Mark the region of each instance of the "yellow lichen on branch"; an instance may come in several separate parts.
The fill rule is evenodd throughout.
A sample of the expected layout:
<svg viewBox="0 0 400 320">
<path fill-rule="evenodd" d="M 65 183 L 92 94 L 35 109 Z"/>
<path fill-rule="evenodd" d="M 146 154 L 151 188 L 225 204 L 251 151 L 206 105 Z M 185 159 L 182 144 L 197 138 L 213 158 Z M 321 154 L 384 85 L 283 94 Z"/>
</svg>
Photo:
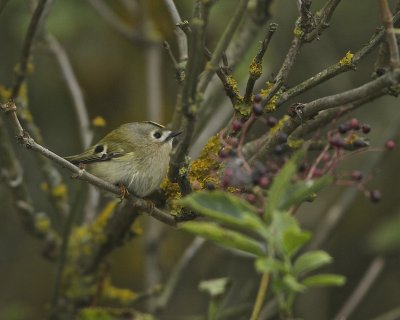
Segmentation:
<svg viewBox="0 0 400 320">
<path fill-rule="evenodd" d="M 196 185 L 197 188 L 204 189 L 208 183 L 217 184 L 220 182 L 219 181 L 217 172 L 221 163 L 218 160 L 218 152 L 222 146 L 219 140 L 218 136 L 212 136 L 203 149 L 199 157 L 190 164 L 189 169 L 189 179 L 192 185 Z M 177 183 L 171 183 L 167 178 L 161 183 L 161 188 L 164 192 L 167 198 L 167 203 L 173 213 L 179 211 L 180 207 L 177 206 L 176 201 L 182 197 Z"/>
<path fill-rule="evenodd" d="M 354 54 L 350 52 L 352 51 L 348 51 L 344 57 L 339 61 L 339 63 L 341 66 L 350 65 L 352 64 L 352 61 Z"/>
<path fill-rule="evenodd" d="M 250 75 L 255 79 L 257 79 L 261 76 L 262 72 L 262 64 L 256 61 L 256 59 L 253 59 L 250 65 L 249 70 Z"/>
</svg>

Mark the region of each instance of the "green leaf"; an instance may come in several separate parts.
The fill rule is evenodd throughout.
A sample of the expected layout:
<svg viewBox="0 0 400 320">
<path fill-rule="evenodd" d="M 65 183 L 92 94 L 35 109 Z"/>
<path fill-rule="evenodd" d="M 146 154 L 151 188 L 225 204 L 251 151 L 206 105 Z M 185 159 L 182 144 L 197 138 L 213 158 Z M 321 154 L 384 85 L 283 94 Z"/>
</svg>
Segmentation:
<svg viewBox="0 0 400 320">
<path fill-rule="evenodd" d="M 285 269 L 284 264 L 281 262 L 277 260 L 270 257 L 262 257 L 255 260 L 255 267 L 258 272 L 263 273 L 269 273 L 277 271 L 284 271 Z"/>
<path fill-rule="evenodd" d="M 256 209 L 249 204 L 244 200 L 225 192 L 217 190 L 218 191 L 200 191 L 192 193 L 180 201 L 182 205 L 189 207 L 202 215 L 206 216 L 222 223 L 237 227 L 248 228 L 258 231 L 263 224 L 260 218 L 255 213 Z"/>
<path fill-rule="evenodd" d="M 283 167 L 280 171 L 275 177 L 271 186 L 268 192 L 268 197 L 266 202 L 265 213 L 264 217 L 267 218 L 271 217 L 274 211 L 280 210 L 281 204 L 286 197 L 286 193 L 297 170 L 298 165 L 301 160 L 304 156 L 305 150 L 301 149 L 294 154 L 291 158 Z"/>
<path fill-rule="evenodd" d="M 307 231 L 303 231 L 297 228 L 289 228 L 284 232 L 283 237 L 283 249 L 284 253 L 288 255 L 289 257 L 296 253 L 303 245 L 309 241 L 311 237 L 311 233 Z"/>
<path fill-rule="evenodd" d="M 221 278 L 202 281 L 199 284 L 199 290 L 206 292 L 212 297 L 218 297 L 224 294 L 229 284 L 229 279 L 225 277 L 226 278 Z"/>
<path fill-rule="evenodd" d="M 306 288 L 307 287 L 300 283 L 299 283 L 295 277 L 289 274 L 286 274 L 283 279 L 283 283 L 292 291 L 299 292 L 303 292 Z"/>
<path fill-rule="evenodd" d="M 294 272 L 297 274 L 304 272 L 308 272 L 316 269 L 331 262 L 332 258 L 329 254 L 324 251 L 320 250 L 316 251 L 313 251 L 307 252 L 303 254 L 299 257 L 296 260 L 294 264 Z"/>
<path fill-rule="evenodd" d="M 313 194 L 317 192 L 326 186 L 332 183 L 333 179 L 331 176 L 326 175 L 316 180 L 300 181 L 293 185 L 290 189 L 286 191 L 286 194 L 283 202 L 280 207 L 280 209 L 285 210 L 289 209 L 293 205 L 299 204 L 307 200 Z"/>
<path fill-rule="evenodd" d="M 317 275 L 316 275 L 305 278 L 302 282 L 305 286 L 310 287 L 331 286 L 341 286 L 345 284 L 346 280 L 347 279 L 343 276 L 335 274 L 319 274 Z"/>
<path fill-rule="evenodd" d="M 237 249 L 258 256 L 263 256 L 265 253 L 263 247 L 260 243 L 255 240 L 248 237 L 238 232 L 225 229 L 220 226 L 211 223 L 203 222 L 189 221 L 181 224 L 180 228 L 186 231 L 212 241 L 220 245 L 233 249 Z"/>
</svg>

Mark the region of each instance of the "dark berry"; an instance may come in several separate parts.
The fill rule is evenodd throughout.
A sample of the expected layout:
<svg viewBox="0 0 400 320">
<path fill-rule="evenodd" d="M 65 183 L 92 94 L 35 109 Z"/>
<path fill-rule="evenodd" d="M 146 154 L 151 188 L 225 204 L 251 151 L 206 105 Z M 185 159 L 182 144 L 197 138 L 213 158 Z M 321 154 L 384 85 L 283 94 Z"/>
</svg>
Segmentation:
<svg viewBox="0 0 400 320">
<path fill-rule="evenodd" d="M 236 119 L 235 119 L 232 124 L 232 130 L 236 132 L 240 131 L 242 127 L 242 122 L 240 120 Z"/>
<path fill-rule="evenodd" d="M 247 194 L 246 197 L 246 199 L 249 203 L 254 204 L 255 204 L 257 199 L 256 195 L 252 194 Z"/>
<path fill-rule="evenodd" d="M 267 120 L 267 125 L 271 127 L 274 127 L 278 122 L 277 118 L 276 118 L 272 116 L 268 116 L 266 120 Z"/>
<path fill-rule="evenodd" d="M 262 96 L 260 94 L 256 94 L 253 99 L 253 102 L 256 104 L 260 103 L 262 100 Z"/>
<path fill-rule="evenodd" d="M 348 132 L 349 128 L 350 127 L 346 124 L 340 124 L 338 127 L 338 131 L 342 134 L 344 134 Z"/>
<path fill-rule="evenodd" d="M 251 175 L 252 180 L 254 184 L 257 184 L 261 178 L 263 173 L 259 170 L 253 170 L 252 174 Z"/>
<path fill-rule="evenodd" d="M 362 171 L 356 170 L 352 172 L 351 176 L 354 181 L 361 181 L 363 178 L 363 173 L 361 172 Z"/>
<path fill-rule="evenodd" d="M 267 188 L 270 184 L 270 180 L 267 176 L 263 176 L 259 179 L 258 183 L 261 188 Z"/>
<path fill-rule="evenodd" d="M 369 197 L 372 202 L 376 203 L 380 201 L 382 197 L 381 192 L 378 190 L 373 190 L 369 192 Z"/>
<path fill-rule="evenodd" d="M 385 146 L 387 150 L 391 150 L 395 149 L 396 145 L 395 141 L 393 140 L 388 140 L 385 144 Z"/>
<path fill-rule="evenodd" d="M 263 108 L 260 103 L 257 103 L 253 104 L 252 110 L 255 116 L 261 116 L 263 113 Z"/>
<path fill-rule="evenodd" d="M 329 140 L 331 146 L 337 148 L 344 148 L 346 146 L 346 142 L 342 139 L 339 137 L 334 137 Z"/>
<path fill-rule="evenodd" d="M 279 131 L 277 134 L 277 139 L 279 143 L 285 143 L 287 140 L 288 136 L 285 132 Z"/>
<path fill-rule="evenodd" d="M 354 118 L 350 120 L 349 123 L 349 127 L 353 130 L 359 130 L 360 128 L 360 124 L 358 119 Z"/>
<path fill-rule="evenodd" d="M 362 128 L 362 132 L 365 134 L 367 134 L 371 131 L 371 127 L 367 124 L 363 124 L 361 128 Z"/>
<path fill-rule="evenodd" d="M 353 147 L 358 149 L 359 148 L 363 148 L 368 146 L 369 144 L 365 141 L 361 139 L 358 139 L 353 142 Z"/>
<path fill-rule="evenodd" d="M 307 169 L 307 165 L 305 163 L 301 163 L 298 168 L 298 172 L 302 173 L 306 171 Z"/>
<path fill-rule="evenodd" d="M 282 144 L 278 145 L 277 144 L 274 148 L 274 152 L 276 155 L 280 155 L 284 153 L 284 145 Z"/>
<path fill-rule="evenodd" d="M 215 190 L 215 186 L 214 184 L 210 182 L 206 182 L 205 184 L 205 188 L 208 190 Z"/>
</svg>

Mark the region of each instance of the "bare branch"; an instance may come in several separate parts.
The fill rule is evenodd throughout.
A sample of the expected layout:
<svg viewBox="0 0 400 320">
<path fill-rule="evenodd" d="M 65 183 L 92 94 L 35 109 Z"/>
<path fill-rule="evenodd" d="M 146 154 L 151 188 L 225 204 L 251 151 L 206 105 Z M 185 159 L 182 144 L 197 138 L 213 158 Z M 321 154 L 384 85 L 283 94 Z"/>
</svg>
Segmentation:
<svg viewBox="0 0 400 320">
<path fill-rule="evenodd" d="M 201 77 L 198 87 L 198 93 L 204 93 L 210 81 L 218 67 L 220 62 L 222 58 L 223 53 L 227 48 L 232 39 L 234 34 L 238 27 L 246 11 L 249 0 L 241 0 L 237 7 L 235 12 L 233 16 L 228 25 L 224 31 L 215 49 L 210 60 L 207 64 L 205 69 Z"/>
<path fill-rule="evenodd" d="M 327 109 L 346 104 L 366 97 L 370 97 L 381 91 L 385 88 L 398 84 L 400 77 L 400 70 L 396 69 L 388 73 L 359 87 L 337 94 L 331 96 L 327 96 L 302 105 L 302 111 L 303 115 L 302 119 L 295 117 L 288 119 L 283 125 L 280 131 L 286 133 L 289 137 L 301 124 L 302 126 L 304 120 L 308 119 L 314 116 L 319 112 Z M 247 156 L 255 151 L 256 153 L 252 158 L 253 161 L 257 158 L 264 158 L 268 153 L 272 152 L 273 148 L 279 143 L 279 131 L 272 135 L 267 134 L 253 142 L 249 143 L 245 146 L 243 151 Z"/>
<path fill-rule="evenodd" d="M 355 289 L 349 298 L 341 309 L 338 313 L 334 318 L 335 320 L 348 319 L 353 312 L 368 292 L 381 273 L 384 267 L 385 263 L 384 258 L 380 257 L 376 257 L 370 264 L 367 270 Z"/>
<path fill-rule="evenodd" d="M 135 41 L 141 43 L 147 44 L 149 41 L 142 36 L 141 33 L 129 26 L 125 23 L 113 12 L 103 0 L 87 0 L 92 6 L 95 10 L 108 24 L 111 28 L 119 34 L 126 38 L 130 41 Z"/>
<path fill-rule="evenodd" d="M 344 72 L 355 69 L 359 61 L 371 52 L 380 43 L 382 39 L 384 34 L 384 30 L 380 30 L 372 36 L 368 44 L 352 55 L 350 63 L 345 63 L 340 61 L 333 65 L 320 72 L 306 80 L 281 94 L 276 106 L 278 107 L 291 98 L 296 96 Z M 394 19 L 398 20 L 400 15 L 397 15 Z"/>
<path fill-rule="evenodd" d="M 249 78 L 247 82 L 245 94 L 243 99 L 246 104 L 250 104 L 253 90 L 255 83 L 262 73 L 262 62 L 264 55 L 273 36 L 277 29 L 278 25 L 275 23 L 271 23 L 268 32 L 261 43 L 261 47 L 255 58 L 254 58 L 250 67 L 250 74 Z M 251 70 L 254 68 L 256 70 Z"/>
<path fill-rule="evenodd" d="M 176 37 L 179 50 L 179 59 L 181 62 L 187 60 L 188 56 L 188 52 L 187 39 L 185 33 L 179 28 L 177 26 L 174 30 Z M 182 22 L 182 20 L 173 0 L 164 0 L 165 5 L 166 3 L 167 9 L 175 25 L 177 25 Z"/>
<path fill-rule="evenodd" d="M 185 270 L 190 262 L 195 256 L 201 248 L 206 241 L 202 238 L 196 237 L 192 242 L 186 249 L 182 255 L 179 261 L 175 264 L 174 268 L 169 277 L 166 283 L 162 293 L 157 302 L 157 306 L 159 310 L 163 310 L 167 306 L 174 291 L 181 277 L 185 274 Z"/>
<path fill-rule="evenodd" d="M 46 35 L 46 40 L 51 51 L 54 55 L 60 67 L 62 74 L 70 93 L 74 103 L 73 104 L 77 117 L 80 135 L 81 136 L 82 146 L 85 148 L 89 147 L 90 143 L 92 142 L 93 134 L 92 130 L 90 128 L 90 122 L 82 91 L 80 87 L 70 61 L 65 51 L 59 42 L 55 37 L 50 34 Z"/>
<path fill-rule="evenodd" d="M 17 212 L 19 215 L 23 226 L 30 235 L 40 238 L 45 238 L 47 243 L 46 244 L 49 248 L 54 245 L 54 241 L 58 241 L 58 236 L 51 226 L 49 217 L 43 212 L 36 212 L 33 201 L 27 188 L 23 176 L 23 172 L 19 161 L 14 152 L 3 121 L 0 116 L 0 163 L 1 165 L 0 178 L 6 182 L 10 188 Z M 39 226 L 41 221 L 49 225 L 49 228 L 41 229 Z M 44 256 L 49 257 L 53 252 L 49 252 Z"/>
<path fill-rule="evenodd" d="M 396 68 L 400 66 L 400 59 L 398 46 L 396 36 L 394 32 L 393 22 L 393 18 L 387 0 L 379 0 L 379 4 L 380 8 L 381 16 L 386 32 L 386 40 L 388 44 L 390 55 L 390 62 L 392 67 Z"/>
</svg>

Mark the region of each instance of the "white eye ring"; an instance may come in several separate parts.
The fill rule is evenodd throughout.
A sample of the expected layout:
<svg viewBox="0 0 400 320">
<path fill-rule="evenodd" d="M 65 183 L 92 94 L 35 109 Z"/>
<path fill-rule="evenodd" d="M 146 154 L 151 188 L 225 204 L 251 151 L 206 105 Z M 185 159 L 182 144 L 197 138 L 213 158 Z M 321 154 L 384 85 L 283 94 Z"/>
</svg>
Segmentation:
<svg viewBox="0 0 400 320">
<path fill-rule="evenodd" d="M 163 136 L 162 135 L 159 131 L 155 131 L 157 132 L 153 133 L 153 137 L 157 139 L 159 139 Z"/>
</svg>

